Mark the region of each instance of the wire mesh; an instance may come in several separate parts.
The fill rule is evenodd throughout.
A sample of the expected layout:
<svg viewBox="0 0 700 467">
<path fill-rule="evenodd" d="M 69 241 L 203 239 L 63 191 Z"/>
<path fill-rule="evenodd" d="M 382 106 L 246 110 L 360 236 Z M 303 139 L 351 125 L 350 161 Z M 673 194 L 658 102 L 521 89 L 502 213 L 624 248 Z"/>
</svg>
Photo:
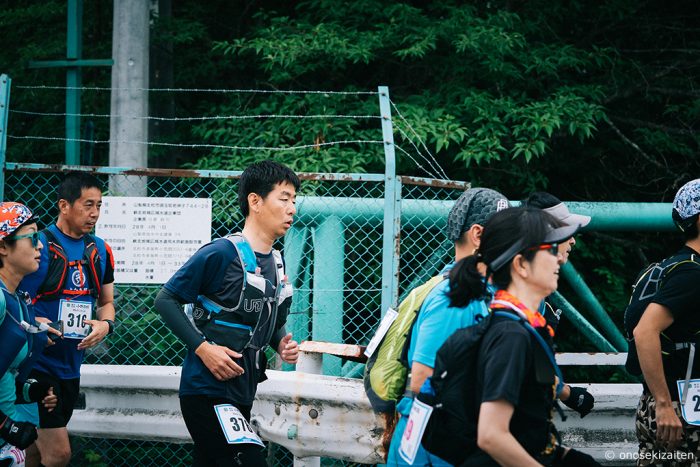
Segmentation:
<svg viewBox="0 0 700 467">
<path fill-rule="evenodd" d="M 381 317 L 383 208 L 384 186 L 382 176 L 360 181 L 351 177 L 325 174 L 321 176 L 303 180 L 297 204 L 298 211 L 293 228 L 295 241 L 293 256 L 290 235 L 276 246 L 283 250 L 289 267 L 296 267 L 296 276 L 290 277 L 296 289 L 295 302 L 287 324 L 294 329 L 296 340 L 316 339 L 320 336 L 335 336 L 335 342 L 367 344 Z M 117 284 L 115 288 L 116 333 L 100 345 L 86 352 L 85 363 L 132 365 L 181 365 L 185 346 L 165 327 L 152 304 L 160 286 L 148 284 Z M 457 199 L 462 189 L 403 184 L 402 202 L 421 202 L 425 206 L 420 213 L 403 217 L 401 235 L 400 294 L 426 280 L 451 259 L 452 251 L 444 234 L 445 200 Z M 233 174 L 228 178 L 105 175 L 97 173 L 97 177 L 104 183 L 106 195 L 138 192 L 151 197 L 210 197 L 212 201 L 212 239 L 242 229 L 242 220 L 237 204 L 238 181 Z M 75 438 L 76 452 L 73 465 L 135 465 L 147 459 L 155 464 L 188 465 L 191 446 L 138 441 Z M 56 216 L 55 188 L 62 177 L 59 173 L 47 171 L 6 170 L 5 199 L 22 201 L 39 215 L 43 226 L 49 225 Z M 287 451 L 275 445 L 271 465 L 292 465 L 292 459 Z M 324 246 L 319 239 L 322 232 L 329 224 L 338 239 Z M 323 262 L 338 257 L 334 277 L 318 277 L 317 271 L 329 271 L 329 265 Z M 324 460 L 323 465 L 346 465 L 338 461 Z M 119 252 L 115 249 L 115 260 L 119 262 Z"/>
</svg>

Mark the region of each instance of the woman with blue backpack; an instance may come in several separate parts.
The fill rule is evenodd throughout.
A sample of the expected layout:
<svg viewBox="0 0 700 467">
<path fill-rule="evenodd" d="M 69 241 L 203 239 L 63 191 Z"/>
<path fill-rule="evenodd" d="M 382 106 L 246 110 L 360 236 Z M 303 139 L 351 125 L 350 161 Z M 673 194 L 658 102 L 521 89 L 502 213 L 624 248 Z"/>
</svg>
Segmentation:
<svg viewBox="0 0 700 467">
<path fill-rule="evenodd" d="M 29 303 L 28 296 L 17 288 L 23 276 L 38 270 L 40 251 L 43 246 L 39 238 L 37 219 L 25 205 L 13 202 L 2 202 L 0 206 L 0 364 L 0 465 L 24 465 L 24 449 L 34 442 L 37 436 L 36 426 L 17 417 L 15 403 L 41 402 L 51 410 L 56 406 L 57 399 L 51 388 L 34 380 L 26 379 L 35 357 L 39 355 L 48 342 L 46 332 L 49 328 L 48 324 L 35 322 Z"/>
<path fill-rule="evenodd" d="M 555 399 L 564 382 L 554 359 L 551 345 L 554 331 L 537 309 L 542 300 L 557 289 L 559 274 L 558 245 L 572 237 L 579 226 L 567 226 L 542 210 L 531 208 L 511 208 L 494 214 L 485 225 L 478 253 L 458 262 L 450 275 L 450 301 L 455 307 L 484 295 L 486 285 L 478 269 L 486 266 L 486 277 L 496 289 L 490 305 L 490 316 L 475 326 L 456 331 L 438 352 L 434 375 L 422 390 L 417 400 L 426 400 L 434 409 L 422 440 L 426 449 L 463 466 L 486 466 L 490 465 L 523 466 L 549 465 L 592 466 L 599 465 L 592 457 L 577 451 L 561 448 L 552 421 Z M 463 418 L 455 425 L 454 410 L 459 404 Z M 432 391 L 433 399 L 422 397 Z"/>
</svg>

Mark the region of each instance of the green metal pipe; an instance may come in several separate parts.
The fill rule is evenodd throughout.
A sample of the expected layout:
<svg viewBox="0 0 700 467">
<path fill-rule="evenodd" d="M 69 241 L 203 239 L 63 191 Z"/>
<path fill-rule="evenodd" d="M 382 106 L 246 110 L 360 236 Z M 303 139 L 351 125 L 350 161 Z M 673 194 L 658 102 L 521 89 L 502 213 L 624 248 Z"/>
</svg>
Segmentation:
<svg viewBox="0 0 700 467">
<path fill-rule="evenodd" d="M 331 216 L 326 219 L 317 227 L 313 231 L 314 256 L 313 295 L 312 309 L 313 313 L 313 327 L 312 336 L 314 341 L 322 341 L 336 343 L 343 342 L 343 310 L 345 240 L 344 226 L 338 218 Z M 323 374 L 337 376 L 341 374 L 342 361 L 337 357 L 330 355 L 323 355 Z"/>
<path fill-rule="evenodd" d="M 292 333 L 294 341 L 301 342 L 310 338 L 310 316 L 309 311 L 311 306 L 310 295 L 310 265 L 304 261 L 309 229 L 305 227 L 301 228 L 293 227 L 285 234 L 284 244 L 286 272 L 294 287 L 294 296 L 287 322 L 287 330 Z M 285 371 L 293 370 L 293 365 L 284 363 L 282 367 Z"/>
<path fill-rule="evenodd" d="M 0 77 L 0 164 L 2 164 L 0 167 L 0 199 L 4 200 L 4 195 L 6 151 L 6 146 L 8 122 L 10 95 L 11 80 L 9 76 L 3 73 Z"/>
<path fill-rule="evenodd" d="M 583 230 L 608 231 L 677 231 L 671 216 L 672 203 L 646 203 L 606 202 L 565 202 L 570 211 L 579 214 L 588 215 L 592 217 L 590 224 Z"/>
<path fill-rule="evenodd" d="M 342 376 L 348 378 L 358 378 L 362 377 L 365 368 L 365 364 L 356 362 L 348 361 L 343 365 L 342 372 Z"/>
<path fill-rule="evenodd" d="M 549 298 L 555 306 L 562 310 L 562 315 L 569 319 L 580 332 L 594 345 L 601 351 L 606 352 L 614 352 L 618 351 L 609 342 L 559 293 L 555 291 Z"/>
<path fill-rule="evenodd" d="M 608 231 L 674 231 L 675 227 L 671 218 L 671 203 L 570 203 L 566 204 L 572 212 L 590 215 L 593 221 L 583 230 Z M 297 198 L 298 219 L 305 222 L 331 215 L 338 215 L 343 222 L 353 222 L 378 224 L 384 221 L 384 200 L 371 198 L 334 198 L 302 196 Z M 449 211 L 453 205 L 453 201 L 401 199 L 402 226 L 416 227 L 423 225 L 429 225 L 435 228 L 444 228 Z"/>
<path fill-rule="evenodd" d="M 66 113 L 65 132 L 66 136 L 65 147 L 65 160 L 67 165 L 80 165 L 80 143 L 76 140 L 80 140 L 80 108 L 81 98 L 80 89 L 82 81 L 81 71 L 80 67 L 69 67 L 66 71 Z M 82 54 L 82 20 L 83 4 L 82 0 L 68 0 L 67 27 L 67 59 L 80 59 Z"/>
<path fill-rule="evenodd" d="M 569 262 L 561 267 L 561 274 L 570 284 L 585 306 L 590 312 L 597 323 L 617 349 L 618 351 L 627 352 L 627 342 L 623 335 L 617 328 L 594 294 L 574 267 Z"/>
</svg>

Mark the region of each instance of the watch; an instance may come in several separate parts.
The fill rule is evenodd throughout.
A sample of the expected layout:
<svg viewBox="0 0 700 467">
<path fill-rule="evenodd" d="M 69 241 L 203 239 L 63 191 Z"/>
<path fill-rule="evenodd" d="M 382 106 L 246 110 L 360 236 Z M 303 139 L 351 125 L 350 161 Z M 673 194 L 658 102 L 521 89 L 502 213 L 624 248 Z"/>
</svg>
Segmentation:
<svg viewBox="0 0 700 467">
<path fill-rule="evenodd" d="M 105 319 L 102 320 L 102 321 L 107 323 L 109 327 L 107 335 L 109 335 L 113 333 L 115 324 L 113 320 Z"/>
</svg>

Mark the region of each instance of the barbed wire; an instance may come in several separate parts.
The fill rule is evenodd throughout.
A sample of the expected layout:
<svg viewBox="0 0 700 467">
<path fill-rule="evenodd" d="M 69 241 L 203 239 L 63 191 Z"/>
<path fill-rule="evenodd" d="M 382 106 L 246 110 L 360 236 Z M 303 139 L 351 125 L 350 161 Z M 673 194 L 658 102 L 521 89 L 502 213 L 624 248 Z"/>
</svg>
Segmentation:
<svg viewBox="0 0 700 467">
<path fill-rule="evenodd" d="M 418 147 L 413 141 L 406 133 L 401 127 L 401 126 L 397 124 L 393 126 L 399 133 L 402 137 L 412 145 L 416 152 L 423 160 L 427 162 L 430 167 L 438 173 L 442 172 L 442 175 L 437 175 L 437 176 L 433 173 L 429 172 L 423 167 L 419 165 L 420 169 L 421 168 L 432 177 L 438 179 L 445 179 L 444 177 L 446 175 L 440 166 L 436 168 L 427 157 L 424 156 Z"/>
<path fill-rule="evenodd" d="M 394 145 L 396 149 L 397 149 L 408 157 L 418 168 L 422 170 L 429 176 L 435 179 L 439 179 L 441 178 L 427 169 L 419 162 L 407 151 L 397 144 L 395 143 Z"/>
<path fill-rule="evenodd" d="M 115 115 L 109 114 L 94 114 L 50 112 L 40 112 L 17 110 L 11 110 L 8 112 L 26 115 L 45 116 L 78 117 L 103 118 L 128 118 L 138 120 L 177 121 L 195 121 L 218 120 L 255 119 L 276 118 L 299 119 L 343 118 L 362 119 L 380 119 L 380 115 L 353 115 L 331 114 L 296 115 L 276 114 L 236 115 L 222 116 L 224 115 L 193 117 L 170 117 L 142 116 Z"/>
<path fill-rule="evenodd" d="M 407 125 L 409 129 L 418 140 L 421 144 L 425 150 L 435 163 L 444 177 L 442 177 L 446 180 L 451 180 L 434 156 L 430 151 L 427 146 L 423 140 L 413 128 L 410 124 L 402 114 L 394 102 L 390 100 L 392 107 L 403 122 Z M 419 154 L 423 157 L 423 155 L 419 150 Z M 428 161 L 431 166 L 432 168 L 432 164 Z M 419 149 L 416 147 L 417 151 Z M 395 126 L 398 127 L 398 125 Z"/>
<path fill-rule="evenodd" d="M 328 142 L 322 142 L 311 144 L 283 147 L 251 146 L 238 146 L 207 144 L 191 144 L 139 141 L 117 140 L 94 140 L 74 138 L 34 136 L 22 136 L 8 135 L 7 137 L 11 139 L 60 141 L 66 142 L 70 141 L 74 142 L 104 144 L 110 144 L 114 143 L 121 144 L 133 144 L 174 147 L 195 148 L 223 149 L 240 150 L 259 150 L 281 151 L 307 149 L 337 145 L 354 144 L 385 144 L 380 140 L 344 140 Z"/>
<path fill-rule="evenodd" d="M 250 93 L 273 94 L 307 94 L 330 95 L 377 95 L 377 91 L 344 91 L 296 90 L 273 90 L 251 89 L 220 89 L 198 88 L 145 88 L 84 86 L 79 87 L 73 86 L 24 85 L 13 85 L 13 89 L 36 89 L 59 90 L 81 90 L 104 91 L 111 91 L 115 90 L 122 91 L 138 91 L 161 92 L 201 92 L 224 93 Z"/>
<path fill-rule="evenodd" d="M 380 119 L 380 115 L 364 115 L 338 114 L 322 115 L 318 114 L 308 115 L 274 114 L 244 115 L 224 115 L 189 117 L 129 116 L 91 113 L 41 112 L 9 109 L 10 113 L 39 116 L 101 118 L 121 118 L 154 121 L 205 121 L 259 119 L 338 119 L 342 118 L 363 119 Z M 308 149 L 346 144 L 381 144 L 383 141 L 367 140 L 346 140 L 285 147 L 242 146 L 210 144 L 194 144 L 117 140 L 92 140 L 37 136 L 20 136 L 8 135 L 8 138 L 29 140 L 62 141 L 73 141 L 83 143 L 108 144 L 112 143 L 191 148 L 225 149 L 232 150 L 263 150 L 278 151 Z M 169 92 L 252 93 L 273 94 L 355 95 L 376 95 L 378 92 L 360 91 L 323 91 L 243 89 L 177 88 L 136 88 L 85 86 L 16 85 L 16 89 L 84 90 L 105 91 L 119 90 L 140 91 Z M 433 178 L 451 180 L 420 136 L 402 114 L 396 104 L 389 100 L 399 119 L 394 127 L 415 150 L 419 158 L 426 162 L 430 170 L 422 164 L 406 150 L 396 144 L 397 149 L 405 155 L 420 169 Z M 427 157 L 415 142 L 401 127 L 398 122 L 405 124 L 429 157 Z"/>
</svg>

